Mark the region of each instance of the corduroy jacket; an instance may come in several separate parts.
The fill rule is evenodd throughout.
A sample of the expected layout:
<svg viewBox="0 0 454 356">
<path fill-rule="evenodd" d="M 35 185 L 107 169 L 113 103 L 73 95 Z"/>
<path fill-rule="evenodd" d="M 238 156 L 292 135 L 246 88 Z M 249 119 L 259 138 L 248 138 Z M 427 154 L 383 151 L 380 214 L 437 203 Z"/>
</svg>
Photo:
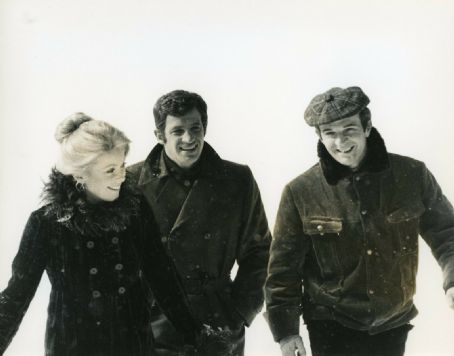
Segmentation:
<svg viewBox="0 0 454 356">
<path fill-rule="evenodd" d="M 378 132 L 373 128 L 367 143 L 367 154 L 358 171 L 354 172 L 334 160 L 319 141 L 318 147 L 320 162 L 288 184 L 283 191 L 274 232 L 266 288 L 267 317 L 275 340 L 299 333 L 299 317 L 302 311 L 304 319 L 326 319 L 335 320 L 347 327 L 377 333 L 405 324 L 417 314 L 413 301 L 418 260 L 418 234 L 422 237 L 430 247 L 443 272 L 445 290 L 454 286 L 454 217 L 452 205 L 443 194 L 434 177 L 422 162 L 403 156 L 387 153 L 384 143 Z"/>
</svg>

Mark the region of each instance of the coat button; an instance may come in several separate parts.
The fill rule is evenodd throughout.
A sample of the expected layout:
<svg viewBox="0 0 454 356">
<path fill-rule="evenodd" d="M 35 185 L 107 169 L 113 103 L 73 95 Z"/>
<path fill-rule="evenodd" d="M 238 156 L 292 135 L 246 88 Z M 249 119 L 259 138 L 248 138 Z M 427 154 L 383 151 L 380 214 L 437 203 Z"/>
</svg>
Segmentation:
<svg viewBox="0 0 454 356">
<path fill-rule="evenodd" d="M 370 295 L 373 295 L 375 293 L 374 290 L 370 289 L 369 292 Z"/>
<path fill-rule="evenodd" d="M 87 248 L 92 249 L 94 246 L 94 242 L 92 241 L 88 241 L 86 244 Z"/>
<path fill-rule="evenodd" d="M 161 238 L 161 242 L 164 243 L 166 243 L 168 239 L 166 236 L 162 236 Z"/>
<path fill-rule="evenodd" d="M 362 215 L 366 215 L 367 214 L 367 210 L 362 210 L 361 213 Z"/>
<path fill-rule="evenodd" d="M 206 233 L 204 236 L 204 239 L 208 240 L 211 239 L 211 234 L 210 233 Z"/>
<path fill-rule="evenodd" d="M 113 244 L 118 244 L 119 240 L 119 238 L 117 237 L 113 237 L 111 241 Z"/>
<path fill-rule="evenodd" d="M 323 226 L 322 225 L 318 225 L 317 228 L 318 231 L 323 231 Z"/>
<path fill-rule="evenodd" d="M 126 291 L 125 287 L 119 287 L 118 290 L 119 295 L 120 294 L 124 294 Z"/>
<path fill-rule="evenodd" d="M 92 293 L 92 296 L 95 298 L 97 298 L 101 296 L 101 294 L 98 290 L 94 290 Z"/>
<path fill-rule="evenodd" d="M 115 265 L 115 270 L 119 271 L 123 269 L 123 264 L 119 263 Z"/>
<path fill-rule="evenodd" d="M 101 321 L 96 321 L 96 325 L 99 326 L 101 325 Z"/>
<path fill-rule="evenodd" d="M 98 269 L 95 267 L 94 267 L 90 269 L 89 272 L 91 275 L 96 275 L 98 273 Z"/>
<path fill-rule="evenodd" d="M 191 183 L 189 180 L 185 180 L 184 183 L 185 186 L 188 187 L 192 184 Z"/>
<path fill-rule="evenodd" d="M 360 181 L 361 179 L 361 177 L 360 176 L 356 176 L 355 179 L 356 181 Z"/>
<path fill-rule="evenodd" d="M 372 255 L 372 250 L 369 249 L 366 251 L 368 255 Z"/>
</svg>

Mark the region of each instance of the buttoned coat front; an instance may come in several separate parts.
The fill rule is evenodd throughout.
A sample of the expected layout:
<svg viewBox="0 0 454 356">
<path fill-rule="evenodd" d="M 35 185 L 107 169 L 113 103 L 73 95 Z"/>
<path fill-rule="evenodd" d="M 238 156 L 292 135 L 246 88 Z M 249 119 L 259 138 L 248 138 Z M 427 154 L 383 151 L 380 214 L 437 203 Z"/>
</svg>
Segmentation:
<svg viewBox="0 0 454 356">
<path fill-rule="evenodd" d="M 188 310 L 173 267 L 160 243 L 157 229 L 147 205 L 141 202 L 141 197 L 128 188 L 129 178 L 123 185 L 118 199 L 114 202 L 91 204 L 85 200 L 85 193 L 76 190 L 73 178 L 54 171 L 46 188 L 46 196 L 51 202 L 32 213 L 25 228 L 19 250 L 13 262 L 13 273 L 7 287 L 0 295 L 0 355 L 4 352 L 17 330 L 39 284 L 42 274 L 46 271 L 52 286 L 48 311 L 45 346 L 46 356 L 137 356 L 154 355 L 154 342 L 150 322 L 151 297 L 150 286 L 154 296 L 168 316 L 188 339 L 194 339 L 197 329 Z"/>
<path fill-rule="evenodd" d="M 136 177 L 138 186 L 146 198 L 155 215 L 160 229 L 162 242 L 176 266 L 196 317 L 205 324 L 216 327 L 249 325 L 260 310 L 263 302 L 263 290 L 269 253 L 270 234 L 258 187 L 249 168 L 245 166 L 222 160 L 209 145 L 205 142 L 200 161 L 200 173 L 186 197 L 176 219 L 172 219 L 171 206 L 173 201 L 178 199 L 179 190 L 169 178 L 169 173 L 162 159 L 162 145 L 157 145 L 145 161 L 130 167 L 129 171 Z M 230 279 L 231 271 L 236 261 L 238 269 L 235 279 Z"/>
</svg>

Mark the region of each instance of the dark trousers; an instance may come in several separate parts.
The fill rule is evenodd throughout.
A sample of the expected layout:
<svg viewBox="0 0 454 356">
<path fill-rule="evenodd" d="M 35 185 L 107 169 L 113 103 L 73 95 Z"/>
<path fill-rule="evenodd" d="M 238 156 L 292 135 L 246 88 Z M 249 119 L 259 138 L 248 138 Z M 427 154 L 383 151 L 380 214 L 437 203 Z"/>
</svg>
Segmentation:
<svg viewBox="0 0 454 356">
<path fill-rule="evenodd" d="M 408 324 L 377 334 L 371 335 L 366 332 L 347 328 L 334 321 L 328 320 L 310 320 L 306 322 L 308 330 L 311 346 L 313 356 L 393 356 L 403 356 L 405 351 L 405 345 L 408 333 L 413 326 Z"/>
</svg>

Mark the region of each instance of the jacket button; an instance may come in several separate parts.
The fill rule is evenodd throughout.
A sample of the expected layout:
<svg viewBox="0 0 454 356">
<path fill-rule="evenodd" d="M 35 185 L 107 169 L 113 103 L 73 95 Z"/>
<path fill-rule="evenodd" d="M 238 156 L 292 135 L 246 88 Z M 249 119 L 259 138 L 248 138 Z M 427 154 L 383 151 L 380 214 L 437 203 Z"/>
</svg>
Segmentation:
<svg viewBox="0 0 454 356">
<path fill-rule="evenodd" d="M 361 213 L 362 215 L 366 215 L 367 214 L 367 210 L 362 210 Z"/>
<path fill-rule="evenodd" d="M 317 228 L 318 231 L 323 231 L 323 226 L 322 225 L 318 225 Z"/>
<path fill-rule="evenodd" d="M 211 239 L 211 234 L 210 233 L 206 233 L 204 236 L 204 239 L 208 240 Z"/>
<path fill-rule="evenodd" d="M 115 270 L 119 271 L 123 269 L 123 265 L 120 263 L 119 263 L 115 265 Z"/>
<path fill-rule="evenodd" d="M 372 255 L 372 250 L 369 249 L 366 251 L 368 255 Z"/>
<path fill-rule="evenodd" d="M 162 236 L 161 238 L 161 242 L 164 243 L 166 243 L 168 239 L 166 236 Z"/>
<path fill-rule="evenodd" d="M 120 294 L 124 294 L 126 291 L 125 287 L 119 287 L 118 292 Z"/>
<path fill-rule="evenodd" d="M 369 294 L 372 295 L 375 293 L 374 290 L 370 289 L 372 290 L 369 290 Z"/>
<path fill-rule="evenodd" d="M 101 294 L 98 290 L 94 290 L 92 293 L 92 296 L 95 298 L 97 298 L 101 296 Z"/>
<path fill-rule="evenodd" d="M 361 177 L 360 176 L 356 176 L 355 179 L 356 181 L 360 181 L 361 179 Z"/>
<path fill-rule="evenodd" d="M 111 241 L 113 244 L 118 244 L 119 240 L 119 238 L 117 237 L 113 237 Z"/>
<path fill-rule="evenodd" d="M 91 275 L 96 275 L 98 273 L 98 269 L 95 267 L 94 267 L 90 269 L 89 272 Z"/>
<path fill-rule="evenodd" d="M 191 185 L 190 181 L 189 180 L 185 180 L 184 183 L 185 186 L 188 187 Z"/>
<path fill-rule="evenodd" d="M 92 249 L 94 246 L 95 245 L 93 241 L 88 241 L 86 244 L 86 245 L 88 249 Z"/>
</svg>

